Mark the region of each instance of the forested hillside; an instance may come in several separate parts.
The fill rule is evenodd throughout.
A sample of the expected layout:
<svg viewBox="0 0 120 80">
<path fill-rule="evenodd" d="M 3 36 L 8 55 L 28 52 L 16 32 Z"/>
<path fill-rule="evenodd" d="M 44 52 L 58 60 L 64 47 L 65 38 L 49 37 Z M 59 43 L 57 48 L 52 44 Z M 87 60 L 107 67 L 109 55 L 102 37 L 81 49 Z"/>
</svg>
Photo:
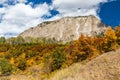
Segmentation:
<svg viewBox="0 0 120 80">
<path fill-rule="evenodd" d="M 59 69 L 68 67 L 69 66 L 73 64 L 73 63 L 80 62 L 87 60 L 89 61 L 90 60 L 106 52 L 112 51 L 118 49 L 120 46 L 120 26 L 119 26 L 114 29 L 110 28 L 109 28 L 104 32 L 106 33 L 101 33 L 91 37 L 87 36 L 86 35 L 85 37 L 83 33 L 78 40 L 73 41 L 66 43 L 59 42 L 52 39 L 39 38 L 35 39 L 28 37 L 23 39 L 23 38 L 19 36 L 20 37 L 6 39 L 3 37 L 0 38 L 0 75 L 3 76 L 9 76 L 7 75 L 22 73 L 27 72 L 26 70 L 34 65 L 40 65 L 44 66 L 41 69 L 42 71 L 40 75 L 44 78 L 45 77 L 51 73 Z"/>
</svg>

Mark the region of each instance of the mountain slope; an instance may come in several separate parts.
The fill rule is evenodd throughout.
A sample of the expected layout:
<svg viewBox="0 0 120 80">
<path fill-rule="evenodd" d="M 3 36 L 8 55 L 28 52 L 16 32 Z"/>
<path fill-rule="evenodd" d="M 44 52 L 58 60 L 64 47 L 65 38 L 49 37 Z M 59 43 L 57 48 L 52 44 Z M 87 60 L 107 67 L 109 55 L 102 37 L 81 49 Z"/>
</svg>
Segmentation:
<svg viewBox="0 0 120 80">
<path fill-rule="evenodd" d="M 105 30 L 107 26 L 104 24 L 97 18 L 93 16 L 83 16 L 81 17 L 68 17 L 60 19 L 61 20 L 51 21 L 45 22 L 40 24 L 35 27 L 29 29 L 20 34 L 20 36 L 25 37 L 42 38 L 49 38 L 54 39 L 58 41 L 63 41 L 65 42 L 74 40 L 78 39 L 81 33 L 85 34 L 86 35 L 90 35 L 90 36 L 94 34 L 95 32 L 98 33 Z"/>
<path fill-rule="evenodd" d="M 86 63 L 87 62 L 81 63 L 76 63 L 69 67 L 65 69 L 59 70 L 56 72 L 53 73 L 56 75 L 52 75 L 49 79 L 44 79 L 47 80 L 120 80 L 120 49 L 118 49 L 118 50 L 106 53 L 105 53 L 90 61 Z M 6 79 L 15 80 L 41 80 L 40 77 L 42 76 L 37 76 L 39 75 L 39 71 L 38 74 L 34 72 L 36 74 L 38 75 L 12 75 L 7 77 L 8 76 L 1 78 L 0 79 L 3 80 L 1 79 L 8 80 Z M 42 66 L 37 66 L 38 67 L 32 69 L 37 70 Z M 36 66 L 32 66 L 34 67 Z"/>
<path fill-rule="evenodd" d="M 96 58 L 84 65 L 83 65 L 79 63 L 76 64 L 66 69 L 59 71 L 57 71 L 59 72 L 55 74 L 54 77 L 53 77 L 50 79 L 48 80 L 120 80 L 120 48 L 119 50 L 106 53 Z"/>
</svg>

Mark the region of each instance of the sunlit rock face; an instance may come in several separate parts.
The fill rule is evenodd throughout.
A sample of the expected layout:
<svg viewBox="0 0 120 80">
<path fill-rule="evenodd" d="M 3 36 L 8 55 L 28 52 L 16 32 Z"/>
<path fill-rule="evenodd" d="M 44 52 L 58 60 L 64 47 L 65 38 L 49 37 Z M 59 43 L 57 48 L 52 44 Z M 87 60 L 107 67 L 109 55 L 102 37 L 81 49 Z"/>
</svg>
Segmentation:
<svg viewBox="0 0 120 80">
<path fill-rule="evenodd" d="M 109 27 L 104 24 L 97 18 L 93 16 L 80 16 L 78 17 L 66 17 L 59 20 L 53 21 L 44 22 L 40 24 L 35 27 L 29 29 L 20 34 L 20 36 L 25 37 L 41 38 L 48 38 L 46 39 L 50 38 L 53 39 L 53 38 L 58 41 L 68 42 L 74 40 L 78 39 L 81 34 L 87 35 L 90 36 L 94 35 L 96 32 L 96 34 L 101 32 L 105 30 L 107 29 L 105 28 Z"/>
</svg>

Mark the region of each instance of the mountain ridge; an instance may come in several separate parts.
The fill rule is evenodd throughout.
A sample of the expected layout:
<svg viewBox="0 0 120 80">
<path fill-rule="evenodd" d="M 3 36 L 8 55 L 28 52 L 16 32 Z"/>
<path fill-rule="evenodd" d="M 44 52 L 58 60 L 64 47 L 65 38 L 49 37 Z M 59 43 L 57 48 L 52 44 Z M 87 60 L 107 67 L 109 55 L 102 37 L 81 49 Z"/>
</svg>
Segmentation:
<svg viewBox="0 0 120 80">
<path fill-rule="evenodd" d="M 108 26 L 102 23 L 99 19 L 94 16 L 90 15 L 91 16 L 86 16 L 70 17 L 65 17 L 58 20 L 52 21 L 47 21 L 37 25 L 37 26 L 31 28 L 26 30 L 19 35 L 20 36 L 24 37 L 22 38 L 28 37 L 37 38 L 41 38 L 54 39 L 58 41 L 68 42 L 73 40 L 77 40 L 81 34 L 87 35 L 90 36 L 94 35 L 95 33 L 97 34 L 101 32 L 105 31 Z"/>
</svg>

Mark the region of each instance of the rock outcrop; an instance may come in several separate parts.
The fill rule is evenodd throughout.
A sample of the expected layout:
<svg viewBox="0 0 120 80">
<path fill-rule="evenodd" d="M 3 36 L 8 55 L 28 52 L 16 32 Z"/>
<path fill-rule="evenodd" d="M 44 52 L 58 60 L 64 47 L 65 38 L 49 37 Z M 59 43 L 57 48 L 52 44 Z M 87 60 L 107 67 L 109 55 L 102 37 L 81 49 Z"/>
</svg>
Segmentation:
<svg viewBox="0 0 120 80">
<path fill-rule="evenodd" d="M 94 34 L 94 33 L 98 33 L 105 30 L 107 26 L 104 24 L 97 18 L 93 16 L 81 16 L 77 17 L 66 17 L 59 20 L 53 21 L 44 22 L 40 24 L 35 27 L 33 27 L 27 30 L 20 34 L 20 36 L 25 37 L 42 38 L 49 38 L 53 39 L 53 38 L 58 41 L 62 41 L 66 42 L 78 39 L 81 33 L 82 34 L 88 35 L 90 36 Z"/>
</svg>

